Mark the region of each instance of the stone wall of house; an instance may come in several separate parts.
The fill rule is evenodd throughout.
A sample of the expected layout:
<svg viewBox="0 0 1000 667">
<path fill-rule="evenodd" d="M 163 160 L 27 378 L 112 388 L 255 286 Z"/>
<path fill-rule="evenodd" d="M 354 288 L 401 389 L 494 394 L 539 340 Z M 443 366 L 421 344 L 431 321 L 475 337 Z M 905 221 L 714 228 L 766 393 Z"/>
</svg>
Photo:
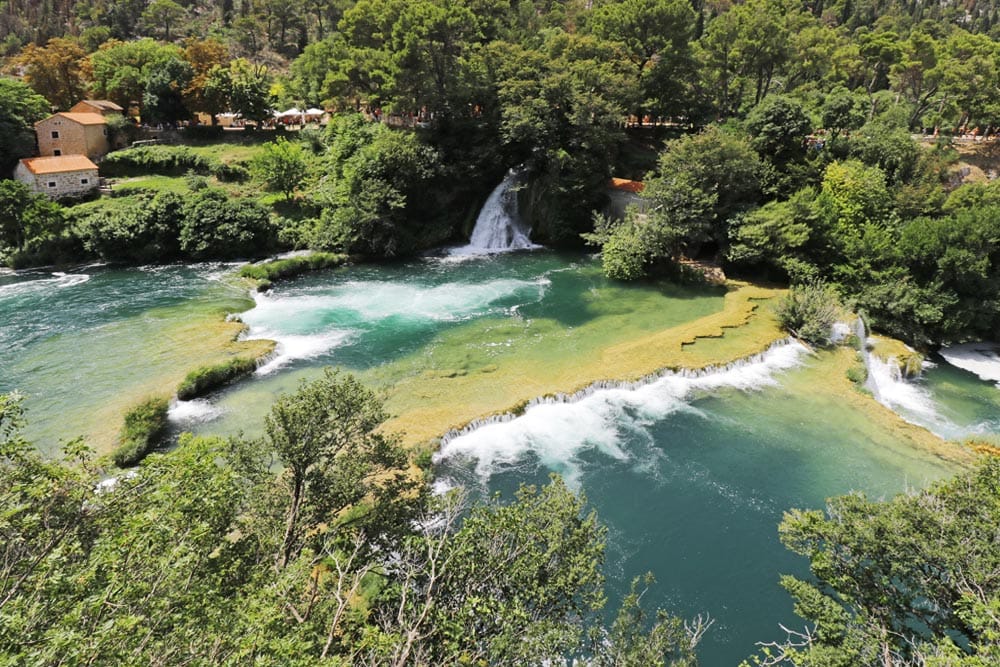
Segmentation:
<svg viewBox="0 0 1000 667">
<path fill-rule="evenodd" d="M 637 193 L 611 188 L 608 189 L 608 205 L 605 210 L 604 213 L 613 219 L 620 220 L 624 219 L 627 206 L 635 206 L 640 214 L 645 212 L 645 202 Z"/>
<path fill-rule="evenodd" d="M 106 125 L 83 125 L 58 115 L 54 115 L 35 124 L 40 156 L 83 154 L 92 159 L 96 159 L 106 154 L 109 149 Z"/>
<path fill-rule="evenodd" d="M 70 172 L 43 174 L 34 174 L 22 164 L 18 164 L 14 172 L 15 179 L 26 183 L 34 192 L 45 194 L 53 198 L 59 198 L 71 196 L 78 196 L 89 192 L 98 187 L 99 183 L 98 171 L 93 169 Z"/>
</svg>

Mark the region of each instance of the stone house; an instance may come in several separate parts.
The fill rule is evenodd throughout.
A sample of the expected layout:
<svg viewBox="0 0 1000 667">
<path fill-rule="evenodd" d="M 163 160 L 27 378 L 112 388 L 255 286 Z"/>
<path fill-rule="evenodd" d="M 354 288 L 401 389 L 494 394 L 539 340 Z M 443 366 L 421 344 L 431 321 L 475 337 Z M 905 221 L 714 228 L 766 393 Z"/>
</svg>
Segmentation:
<svg viewBox="0 0 1000 667">
<path fill-rule="evenodd" d="M 125 114 L 123 108 L 113 102 L 106 100 L 82 100 L 68 110 L 72 113 L 95 113 L 100 114 L 106 117 Z"/>
<path fill-rule="evenodd" d="M 624 219 L 627 207 L 632 206 L 638 209 L 638 213 L 645 213 L 645 202 L 640 195 L 645 186 L 642 182 L 619 178 L 612 178 L 608 185 L 607 193 L 609 201 L 605 213 L 614 219 Z"/>
<path fill-rule="evenodd" d="M 88 112 L 60 112 L 35 123 L 35 128 L 40 156 L 51 156 L 85 155 L 93 160 L 99 158 L 109 152 L 108 127 L 105 117 L 101 114 Z"/>
<path fill-rule="evenodd" d="M 99 186 L 98 167 L 84 155 L 64 155 L 21 159 L 15 169 L 14 174 L 15 179 L 25 183 L 36 193 L 43 193 L 55 199 L 84 195 Z"/>
</svg>

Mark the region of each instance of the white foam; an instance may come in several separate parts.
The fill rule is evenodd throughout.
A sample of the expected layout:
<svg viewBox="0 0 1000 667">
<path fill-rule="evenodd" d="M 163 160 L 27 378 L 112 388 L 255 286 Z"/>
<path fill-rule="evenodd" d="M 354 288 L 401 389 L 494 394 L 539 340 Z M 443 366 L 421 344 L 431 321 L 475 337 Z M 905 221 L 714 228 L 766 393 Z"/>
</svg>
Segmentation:
<svg viewBox="0 0 1000 667">
<path fill-rule="evenodd" d="M 52 273 L 56 280 L 55 285 L 58 288 L 66 288 L 86 283 L 92 277 L 88 274 L 68 274 L 60 272 Z"/>
<path fill-rule="evenodd" d="M 950 346 L 942 349 L 938 352 L 949 364 L 977 375 L 982 380 L 996 383 L 1000 387 L 1000 345 L 988 342 L 981 342 Z"/>
<path fill-rule="evenodd" d="M 267 339 L 276 341 L 275 352 L 255 371 L 257 375 L 267 375 L 273 373 L 296 360 L 314 358 L 325 354 L 339 346 L 353 336 L 350 331 L 334 330 L 321 333 L 308 335 L 288 334 L 263 329 L 255 332 L 251 339 Z"/>
<path fill-rule="evenodd" d="M 48 277 L 31 279 L 0 286 L 0 297 L 14 297 L 54 288 L 66 288 L 82 284 L 88 281 L 91 276 L 83 273 L 71 274 L 60 272 L 54 272 Z"/>
<path fill-rule="evenodd" d="M 452 283 L 434 286 L 424 286 L 410 283 L 377 281 L 349 282 L 330 288 L 323 288 L 323 293 L 286 296 L 256 295 L 257 307 L 243 314 L 241 319 L 251 327 L 266 327 L 286 331 L 293 325 L 297 333 L 313 332 L 326 326 L 329 321 L 342 325 L 371 323 L 393 318 L 421 321 L 452 321 L 464 319 L 488 309 L 496 301 L 524 294 L 534 302 L 542 297 L 549 283 L 548 279 L 541 278 L 536 280 L 501 279 L 477 283 Z"/>
<path fill-rule="evenodd" d="M 184 401 L 173 401 L 168 410 L 168 420 L 178 426 L 186 426 L 209 422 L 221 416 L 224 411 L 206 399 L 196 399 Z"/>
<path fill-rule="evenodd" d="M 580 473 L 579 456 L 585 452 L 595 450 L 617 460 L 628 461 L 629 455 L 622 447 L 623 433 L 641 430 L 675 412 L 692 409 L 690 403 L 695 392 L 732 388 L 748 391 L 775 384 L 774 374 L 799 364 L 807 349 L 796 342 L 787 342 L 751 359 L 720 368 L 697 372 L 668 372 L 646 383 L 631 383 L 615 386 L 611 383 L 603 383 L 572 396 L 551 397 L 533 402 L 521 416 L 501 416 L 444 437 L 434 462 L 457 458 L 474 459 L 476 475 L 486 479 L 496 471 L 525 461 L 531 453 L 546 467 L 561 472 L 570 484 L 577 483 Z"/>
<path fill-rule="evenodd" d="M 906 420 L 938 431 L 942 429 L 949 430 L 952 425 L 938 412 L 936 404 L 930 392 L 926 387 L 904 378 L 895 360 L 883 361 L 875 355 L 870 355 L 868 359 L 868 385 L 876 399 L 885 406 L 896 412 Z"/>
</svg>

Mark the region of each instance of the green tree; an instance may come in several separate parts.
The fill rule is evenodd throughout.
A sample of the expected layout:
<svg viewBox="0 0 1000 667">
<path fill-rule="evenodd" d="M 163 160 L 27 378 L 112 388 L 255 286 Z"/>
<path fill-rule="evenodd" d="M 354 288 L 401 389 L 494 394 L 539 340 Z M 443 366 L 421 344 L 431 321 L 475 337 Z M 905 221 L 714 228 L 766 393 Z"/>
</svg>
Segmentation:
<svg viewBox="0 0 1000 667">
<path fill-rule="evenodd" d="M 997 640 L 1000 630 L 995 611 L 1000 605 L 997 571 L 1000 566 L 1000 554 L 995 547 L 995 528 L 1000 520 L 1000 460 L 991 457 L 953 480 L 937 484 L 928 489 L 900 495 L 887 502 L 871 501 L 859 493 L 828 500 L 827 512 L 794 510 L 786 514 L 780 526 L 781 541 L 791 550 L 809 558 L 814 580 L 808 581 L 786 575 L 781 582 L 796 600 L 795 612 L 814 625 L 804 633 L 767 648 L 766 664 L 813 665 L 905 664 L 912 662 L 942 665 L 987 665 L 999 657 Z"/>
<path fill-rule="evenodd" d="M 183 19 L 186 14 L 185 8 L 172 0 L 152 0 L 142 14 L 142 21 L 147 27 L 162 29 L 162 40 L 171 42 L 171 28 Z"/>
<path fill-rule="evenodd" d="M 595 10 L 588 23 L 589 27 L 598 37 L 616 44 L 622 55 L 633 67 L 637 90 L 647 97 L 663 97 L 667 91 L 646 88 L 647 79 L 652 75 L 659 84 L 683 77 L 685 70 L 690 68 L 689 44 L 695 25 L 695 16 L 690 3 L 685 0 L 626 0 L 622 2 L 604 4 Z M 643 108 L 636 108 L 636 115 L 642 121 Z M 644 100 L 635 100 L 641 105 Z"/>
<path fill-rule="evenodd" d="M 290 201 L 294 192 L 301 184 L 307 174 L 309 165 L 306 152 L 300 144 L 287 141 L 281 137 L 274 142 L 266 144 L 250 163 L 251 170 L 258 178 L 264 182 L 268 190 L 282 192 L 285 196 L 286 200 Z"/>
<path fill-rule="evenodd" d="M 728 222 L 731 216 L 756 203 L 760 195 L 762 165 L 747 139 L 715 126 L 710 126 L 700 133 L 669 142 L 660 156 L 656 173 L 648 178 L 642 196 L 646 200 L 650 224 L 662 229 L 657 238 L 669 240 L 673 246 L 664 253 L 670 256 L 682 255 L 695 256 L 705 247 L 721 249 L 728 241 Z"/>
<path fill-rule="evenodd" d="M 154 74 L 173 60 L 184 60 L 181 50 L 173 45 L 161 45 L 149 37 L 138 40 L 126 42 L 111 40 L 101 45 L 100 49 L 90 56 L 94 80 L 94 92 L 102 98 L 110 99 L 126 109 L 133 106 L 141 107 L 143 103 L 143 96 Z M 157 76 L 157 81 L 169 83 L 174 78 L 164 79 L 162 74 Z"/>
<path fill-rule="evenodd" d="M 18 181 L 8 180 L 0 180 L 0 262 L 13 264 L 18 254 L 38 251 L 47 242 L 52 240 L 62 232 L 64 224 L 63 208 L 44 195 L 32 193 L 26 185 Z"/>
<path fill-rule="evenodd" d="M 272 100 L 270 92 L 270 81 L 266 67 L 262 65 L 255 65 L 243 59 L 239 59 L 231 63 L 229 79 L 231 83 L 229 95 L 231 110 L 239 114 L 245 119 L 259 123 L 270 117 L 272 109 Z M 223 78 L 219 77 L 216 81 L 221 82 Z"/>
<path fill-rule="evenodd" d="M 184 103 L 184 93 L 190 86 L 193 76 L 191 64 L 179 57 L 173 57 L 162 61 L 151 71 L 147 79 L 142 98 L 143 102 L 143 117 L 145 121 L 172 123 L 189 118 L 191 114 Z"/>
<path fill-rule="evenodd" d="M 6 77 L 0 77 L 0 157 L 0 174 L 6 176 L 10 175 L 18 159 L 35 155 L 35 146 L 34 123 L 48 115 L 49 107 L 48 101 L 34 92 L 30 87 L 23 83 Z"/>
<path fill-rule="evenodd" d="M 242 258 L 259 256 L 268 252 L 274 245 L 274 229 L 266 209 L 256 202 L 247 200 L 232 200 L 224 191 L 210 190 L 188 201 L 185 207 L 179 237 L 181 251 L 192 259 L 229 258 Z"/>
<path fill-rule="evenodd" d="M 308 534 L 321 523 L 364 501 L 371 494 L 370 502 L 391 504 L 390 499 L 408 484 L 401 469 L 405 460 L 395 439 L 376 430 L 388 417 L 377 397 L 354 377 L 326 369 L 320 378 L 301 385 L 296 393 L 278 398 L 265 420 L 265 446 L 276 452 L 285 467 L 282 482 L 288 494 L 285 527 L 276 558 L 279 567 L 284 567 L 300 553 L 308 539 Z"/>
</svg>

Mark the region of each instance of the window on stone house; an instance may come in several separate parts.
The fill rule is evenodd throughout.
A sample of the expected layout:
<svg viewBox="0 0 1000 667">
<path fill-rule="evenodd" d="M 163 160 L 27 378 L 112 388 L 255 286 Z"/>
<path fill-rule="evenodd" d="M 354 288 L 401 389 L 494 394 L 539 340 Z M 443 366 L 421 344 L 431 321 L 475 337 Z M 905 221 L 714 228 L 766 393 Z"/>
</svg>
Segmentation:
<svg viewBox="0 0 1000 667">
<path fill-rule="evenodd" d="M 53 155 L 56 156 L 61 156 L 61 150 L 59 149 L 54 149 L 53 151 Z"/>
<path fill-rule="evenodd" d="M 58 139 L 59 137 L 59 132 L 57 131 L 51 131 L 51 138 L 54 139 Z"/>
<path fill-rule="evenodd" d="M 54 181 L 49 181 L 47 185 L 48 185 L 49 188 L 55 188 L 56 186 L 56 182 Z"/>
<path fill-rule="evenodd" d="M 82 185 L 86 185 L 89 183 L 89 179 L 87 178 L 82 178 L 80 182 Z"/>
</svg>

